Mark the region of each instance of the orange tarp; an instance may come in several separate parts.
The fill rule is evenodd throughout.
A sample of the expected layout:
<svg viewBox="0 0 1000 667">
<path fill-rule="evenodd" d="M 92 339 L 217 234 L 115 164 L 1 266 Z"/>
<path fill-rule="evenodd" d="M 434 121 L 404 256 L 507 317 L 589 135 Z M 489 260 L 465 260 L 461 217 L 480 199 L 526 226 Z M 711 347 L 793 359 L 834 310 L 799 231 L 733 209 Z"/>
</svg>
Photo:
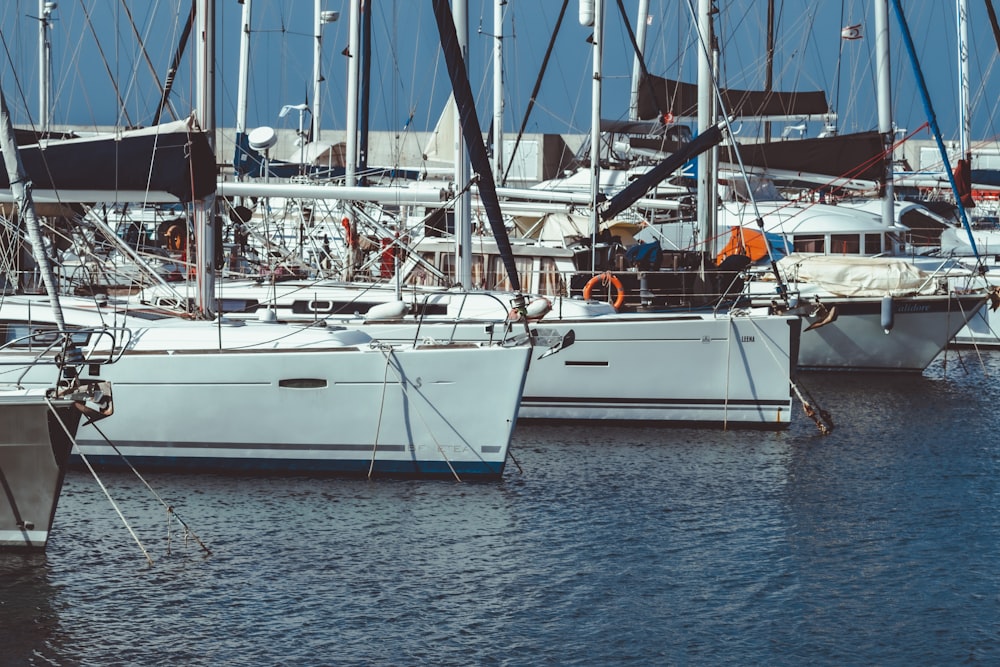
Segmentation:
<svg viewBox="0 0 1000 667">
<path fill-rule="evenodd" d="M 726 245 L 717 256 L 716 263 L 720 264 L 726 258 L 733 255 L 747 255 L 753 263 L 768 256 L 767 242 L 763 234 L 759 231 L 745 228 L 732 227 L 729 240 Z"/>
</svg>

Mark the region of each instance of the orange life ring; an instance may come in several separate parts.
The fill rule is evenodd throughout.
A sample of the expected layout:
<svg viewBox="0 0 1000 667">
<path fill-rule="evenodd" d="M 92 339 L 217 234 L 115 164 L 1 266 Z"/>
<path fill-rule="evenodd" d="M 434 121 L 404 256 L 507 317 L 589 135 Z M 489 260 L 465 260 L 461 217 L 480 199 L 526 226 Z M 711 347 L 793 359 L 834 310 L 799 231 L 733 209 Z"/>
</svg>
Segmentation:
<svg viewBox="0 0 1000 667">
<path fill-rule="evenodd" d="M 166 245 L 168 250 L 185 251 L 187 243 L 186 234 L 186 229 L 183 224 L 175 223 L 169 226 L 164 232 L 164 236 L 166 240 Z"/>
<path fill-rule="evenodd" d="M 583 290 L 583 299 L 590 300 L 594 288 L 599 282 L 603 285 L 613 285 L 618 293 L 615 300 L 612 304 L 616 311 L 623 305 L 625 298 L 625 291 L 620 280 L 610 272 L 596 275 L 587 282 Z"/>
<path fill-rule="evenodd" d="M 350 221 L 348 217 L 344 217 L 341 222 L 342 225 L 345 231 L 345 242 L 348 247 L 353 247 L 353 241 L 351 231 L 351 226 Z"/>
</svg>

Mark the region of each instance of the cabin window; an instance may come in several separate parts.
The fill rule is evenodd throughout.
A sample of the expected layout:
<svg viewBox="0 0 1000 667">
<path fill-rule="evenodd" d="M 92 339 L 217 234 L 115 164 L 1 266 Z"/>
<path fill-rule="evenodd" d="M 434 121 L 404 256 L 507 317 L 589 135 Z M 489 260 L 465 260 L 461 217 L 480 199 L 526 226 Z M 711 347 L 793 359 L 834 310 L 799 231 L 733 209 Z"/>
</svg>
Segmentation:
<svg viewBox="0 0 1000 667">
<path fill-rule="evenodd" d="M 58 338 L 55 327 L 42 326 L 16 322 L 0 323 L 0 346 L 9 346 L 19 349 L 32 349 L 40 351 L 50 348 L 57 351 L 59 350 Z M 90 336 L 88 332 L 79 332 L 72 335 L 73 343 L 81 347 L 88 345 Z"/>
<path fill-rule="evenodd" d="M 830 238 L 831 254 L 850 254 L 855 255 L 861 253 L 861 246 L 860 237 L 856 234 L 832 234 Z"/>
<path fill-rule="evenodd" d="M 423 261 L 417 262 L 408 277 L 407 282 L 412 285 L 417 286 L 423 286 L 436 285 L 438 281 L 433 272 L 428 270 L 427 265 L 431 266 L 435 266 L 435 256 L 433 252 L 423 252 L 419 254 Z"/>
<path fill-rule="evenodd" d="M 258 308 L 259 302 L 255 299 L 244 299 L 224 298 L 217 301 L 223 313 L 254 313 Z"/>
<path fill-rule="evenodd" d="M 475 255 L 472 259 L 471 273 L 472 277 L 472 286 L 479 289 L 485 288 L 487 283 L 486 281 L 485 258 L 481 255 Z"/>
<path fill-rule="evenodd" d="M 883 252 L 883 236 L 879 233 L 871 233 L 869 234 L 865 234 L 865 246 L 864 253 L 870 255 L 879 254 Z"/>
<path fill-rule="evenodd" d="M 825 237 L 822 235 L 797 235 L 794 239 L 794 252 L 817 253 L 825 253 Z"/>
<path fill-rule="evenodd" d="M 512 287 L 502 260 L 499 256 L 490 257 L 490 269 L 487 277 L 490 282 L 491 289 L 506 291 L 511 291 Z M 532 292 L 531 267 L 532 261 L 530 257 L 515 257 L 515 268 L 522 283 L 521 287 L 524 292 Z"/>
</svg>

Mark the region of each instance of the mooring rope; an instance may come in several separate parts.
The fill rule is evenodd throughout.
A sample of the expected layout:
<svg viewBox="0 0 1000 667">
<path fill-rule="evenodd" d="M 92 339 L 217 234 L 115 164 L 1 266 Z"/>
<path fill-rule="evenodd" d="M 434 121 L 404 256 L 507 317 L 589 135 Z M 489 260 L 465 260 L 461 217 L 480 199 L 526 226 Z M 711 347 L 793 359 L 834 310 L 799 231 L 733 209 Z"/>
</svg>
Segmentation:
<svg viewBox="0 0 1000 667">
<path fill-rule="evenodd" d="M 976 334 L 970 328 L 970 337 L 971 345 L 975 351 L 980 364 L 981 369 L 987 374 L 988 372 L 979 342 L 976 338 Z M 978 312 L 968 317 L 960 298 L 955 298 L 964 322 L 967 328 L 972 318 L 977 316 Z M 993 335 L 994 339 L 1000 339 L 1000 335 L 993 328 L 989 321 L 989 318 L 984 316 L 984 320 L 990 333 Z M 960 350 L 956 348 L 956 355 L 964 370 L 968 371 Z M 948 347 L 946 344 L 945 349 L 945 361 L 944 366 L 947 370 L 947 353 Z M 994 286 L 988 291 L 995 292 L 1000 291 L 1000 287 Z M 991 305 L 984 304 L 980 309 L 993 307 Z M 949 318 L 950 316 L 950 299 L 949 301 Z M 955 294 L 960 295 L 956 290 Z"/>
<path fill-rule="evenodd" d="M 823 435 L 828 435 L 833 432 L 834 427 L 831 414 L 818 405 L 818 403 L 804 387 L 800 387 L 795 380 L 789 377 L 790 386 L 802 404 L 804 413 L 812 420 Z M 748 315 L 748 319 L 757 331 L 776 364 L 781 365 L 780 361 L 771 345 L 767 342 L 767 337 L 763 335 L 763 331 L 755 321 L 753 315 Z"/>
<path fill-rule="evenodd" d="M 168 517 L 173 517 L 182 525 L 187 534 L 194 538 L 207 555 L 212 555 L 212 552 L 197 535 L 176 511 L 173 506 L 165 502 L 163 498 L 159 495 L 119 449 L 96 424 L 93 420 L 89 420 L 88 425 L 92 426 L 101 436 L 105 441 L 125 463 L 150 492 L 164 507 L 167 511 Z"/>
<path fill-rule="evenodd" d="M 368 479 L 372 479 L 374 465 L 377 452 L 377 445 L 379 438 L 385 403 L 388 381 L 388 375 L 391 362 L 391 348 L 390 353 L 385 355 L 386 362 L 382 387 L 382 393 L 379 412 L 368 473 Z"/>
<path fill-rule="evenodd" d="M 86 465 L 129 532 L 145 556 L 149 565 L 153 565 L 154 561 L 130 525 L 122 512 L 99 477 L 89 461 L 80 448 L 71 432 L 61 418 L 56 410 L 46 396 L 45 400 L 49 408 L 52 412 L 63 429 L 73 446 L 77 447 L 78 452 Z"/>
</svg>

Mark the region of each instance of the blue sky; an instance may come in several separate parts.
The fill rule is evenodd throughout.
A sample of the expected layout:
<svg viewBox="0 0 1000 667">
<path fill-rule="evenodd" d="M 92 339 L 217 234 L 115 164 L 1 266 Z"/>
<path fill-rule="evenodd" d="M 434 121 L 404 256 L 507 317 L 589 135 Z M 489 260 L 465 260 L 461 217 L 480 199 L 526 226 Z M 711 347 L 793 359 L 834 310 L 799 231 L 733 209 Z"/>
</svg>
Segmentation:
<svg viewBox="0 0 1000 667">
<path fill-rule="evenodd" d="M 95 125 L 149 123 L 159 96 L 146 57 L 162 79 L 175 48 L 190 0 L 162 0 L 127 3 L 147 54 L 143 57 L 120 0 L 60 0 L 53 40 L 55 122 Z M 777 0 L 779 16 L 774 75 L 775 89 L 825 90 L 839 115 L 841 132 L 875 129 L 874 26 L 870 0 L 821 1 Z M 410 130 L 432 130 L 450 89 L 428 0 L 372 0 L 376 60 L 373 66 L 372 128 L 402 131 L 411 113 Z M 296 126 L 295 113 L 279 119 L 280 107 L 312 97 L 312 0 L 254 0 L 249 125 Z M 578 4 L 571 1 L 528 132 L 587 132 L 590 116 L 591 55 L 586 39 L 591 31 L 577 22 Z M 955 9 L 953 0 L 910 0 L 905 9 L 946 140 L 958 136 Z M 508 133 L 518 127 L 561 4 L 558 0 L 508 0 L 505 24 L 507 94 L 505 122 Z M 0 80 L 17 125 L 37 121 L 37 0 L 8 0 L 0 10 L 4 52 L 0 56 Z M 723 84 L 735 88 L 763 87 L 766 2 L 759 0 L 719 0 Z M 651 72 L 694 82 L 696 57 L 686 0 L 651 0 L 647 60 Z M 981 139 L 1000 135 L 994 122 L 997 50 L 982 3 L 970 1 L 974 137 Z M 324 9 L 341 11 L 340 21 L 325 27 L 323 129 L 343 129 L 347 58 L 340 53 L 348 44 L 346 0 L 324 0 Z M 232 126 L 235 116 L 241 4 L 234 0 L 217 0 L 218 124 Z M 604 118 L 622 118 L 626 114 L 631 51 L 616 3 L 608 1 L 606 11 Z M 492 0 L 469 0 L 471 79 L 480 99 L 480 118 L 491 114 Z M 899 37 L 895 16 L 891 13 L 894 113 L 898 126 L 914 130 L 926 120 Z M 184 58 L 172 101 L 177 110 L 190 110 L 192 57 Z M 841 40 L 840 28 L 861 23 L 863 39 Z M 630 21 L 635 22 L 636 0 L 624 0 Z M 123 97 L 127 114 L 122 113 L 116 96 Z M 110 83 L 119 82 L 118 95 Z"/>
</svg>

